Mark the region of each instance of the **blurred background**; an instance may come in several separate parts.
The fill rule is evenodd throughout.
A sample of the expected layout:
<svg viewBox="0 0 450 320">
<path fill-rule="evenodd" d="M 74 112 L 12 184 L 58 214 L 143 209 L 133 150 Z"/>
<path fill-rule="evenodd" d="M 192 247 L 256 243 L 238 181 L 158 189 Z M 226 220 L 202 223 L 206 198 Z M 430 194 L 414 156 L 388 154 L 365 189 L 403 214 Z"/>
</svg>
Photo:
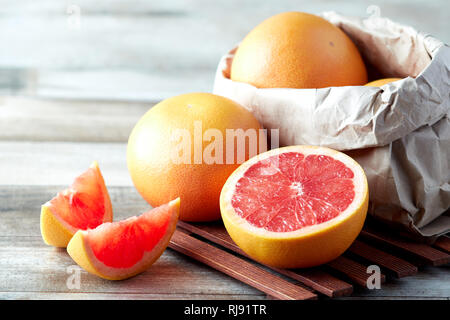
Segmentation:
<svg viewBox="0 0 450 320">
<path fill-rule="evenodd" d="M 217 63 L 220 57 L 237 43 L 258 23 L 274 14 L 292 10 L 316 13 L 333 10 L 346 15 L 365 17 L 375 13 L 377 9 L 373 5 L 378 6 L 381 15 L 431 34 L 447 43 L 450 43 L 450 0 L 425 1 L 421 0 L 352 1 L 344 0 L 324 0 L 308 1 L 274 0 L 270 1 L 242 0 L 213 1 L 209 0 L 99 0 L 95 1 L 83 0 L 62 1 L 58 0 L 0 1 L 0 38 L 2 45 L 0 52 L 0 93 L 39 97 L 148 101 L 156 101 L 176 94 L 193 91 L 210 91 Z"/>
<path fill-rule="evenodd" d="M 419 0 L 364 0 L 360 1 L 340 0 L 295 1 L 283 0 L 230 0 L 222 1 L 200 0 L 119 0 L 115 1 L 63 0 L 1 0 L 0 5 L 0 40 L 2 44 L 0 51 L 0 185 L 68 184 L 95 159 L 99 161 L 110 185 L 131 185 L 125 162 L 126 144 L 129 133 L 138 119 L 153 105 L 162 99 L 186 92 L 211 91 L 216 67 L 220 57 L 235 45 L 256 25 L 270 16 L 285 11 L 303 11 L 313 13 L 335 11 L 350 16 L 367 17 L 376 13 L 433 35 L 446 43 L 450 43 L 450 0 L 423 1 Z"/>
</svg>

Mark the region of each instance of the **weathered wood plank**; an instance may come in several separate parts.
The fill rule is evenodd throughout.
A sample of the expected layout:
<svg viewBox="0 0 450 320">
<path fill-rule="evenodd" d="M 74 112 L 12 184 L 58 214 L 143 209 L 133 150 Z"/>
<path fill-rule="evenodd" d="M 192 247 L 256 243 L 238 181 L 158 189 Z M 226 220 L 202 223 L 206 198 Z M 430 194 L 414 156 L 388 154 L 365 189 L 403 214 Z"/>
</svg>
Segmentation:
<svg viewBox="0 0 450 320">
<path fill-rule="evenodd" d="M 356 287 L 352 295 L 353 296 L 338 298 L 342 299 L 399 299 L 403 300 L 408 299 L 439 299 L 450 300 L 450 282 L 449 280 L 450 270 L 448 266 L 443 266 L 441 267 L 424 267 L 415 275 L 406 278 L 398 279 L 392 278 L 381 284 L 381 289 L 374 289 L 370 290 L 363 287 Z"/>
<path fill-rule="evenodd" d="M 0 140 L 31 141 L 62 141 L 85 142 L 127 142 L 129 134 L 140 117 L 153 106 L 153 103 L 97 101 L 83 101 L 40 99 L 32 99 L 20 97 L 6 97 L 0 97 Z"/>
<path fill-rule="evenodd" d="M 347 258 L 343 256 L 341 256 L 330 262 L 325 265 L 326 268 L 331 268 L 332 271 L 342 274 L 354 283 L 362 287 L 367 287 L 367 279 L 371 276 L 367 272 L 367 268 L 366 266 Z M 384 283 L 386 281 L 386 277 L 383 273 L 380 276 L 381 283 Z"/>
<path fill-rule="evenodd" d="M 156 293 L 125 293 L 119 292 L 115 293 L 79 292 L 0 292 L 0 296 L 2 300 L 26 300 L 30 299 L 37 300 L 181 300 L 185 299 L 190 300 L 252 300 L 266 300 L 266 295 L 255 295 L 235 293 L 225 294 L 206 294 L 208 293 L 197 294 L 191 293 L 188 298 L 186 294 Z"/>
<path fill-rule="evenodd" d="M 450 263 L 450 254 L 433 248 L 432 247 L 421 243 L 417 243 L 399 238 L 380 230 L 368 229 L 362 230 L 360 236 L 371 241 L 390 247 L 394 250 L 424 261 L 428 264 L 435 266 L 444 265 Z"/>
<path fill-rule="evenodd" d="M 410 276 L 417 273 L 418 269 L 416 266 L 402 259 L 373 247 L 363 242 L 356 240 L 347 251 L 354 254 L 374 263 L 387 270 L 399 278 Z"/>
<path fill-rule="evenodd" d="M 84 297 L 92 293 L 92 297 L 123 298 L 129 293 L 131 299 L 138 295 L 148 298 L 160 296 L 173 299 L 180 298 L 214 299 L 218 298 L 237 299 L 242 297 L 259 299 L 266 296 L 259 291 L 169 249 L 161 257 L 149 270 L 138 276 L 128 280 L 116 282 L 103 280 L 80 269 L 80 289 L 68 289 L 66 283 L 69 276 L 68 267 L 78 268 L 64 249 L 56 249 L 46 245 L 40 236 L 39 221 L 40 205 L 52 197 L 61 187 L 56 186 L 40 187 L 0 186 L 0 298 L 24 297 L 29 298 L 40 298 L 41 294 L 52 296 L 70 297 L 72 292 L 77 297 Z M 113 205 L 115 220 L 138 214 L 149 209 L 149 205 L 138 195 L 134 188 L 112 187 L 109 191 Z"/>
<path fill-rule="evenodd" d="M 126 163 L 126 143 L 96 143 L 84 142 L 80 143 L 64 142 L 38 142 L 16 141 L 0 141 L 0 185 L 70 185 L 75 177 L 85 171 L 94 160 L 98 161 L 106 182 L 107 186 L 132 186 Z"/>
<path fill-rule="evenodd" d="M 78 299 L 211 299 L 265 299 L 261 292 L 225 275 L 169 249 L 162 256 L 148 271 L 135 278 L 119 282 L 106 281 L 81 271 L 81 290 L 69 290 L 66 285 L 68 274 L 66 268 L 74 263 L 64 250 L 52 248 L 44 244 L 40 236 L 39 225 L 39 206 L 60 190 L 60 186 L 0 186 L 0 298 L 9 299 L 39 299 L 43 298 Z M 382 290 L 367 290 L 357 287 L 352 296 L 359 299 L 370 298 L 427 299 L 450 299 L 450 291 L 449 270 L 447 266 L 437 268 L 426 268 L 416 275 L 399 280 L 393 279 L 382 285 Z M 110 187 L 109 191 L 113 204 L 115 218 L 120 219 L 134 215 L 146 210 L 148 206 L 132 187 Z"/>
<path fill-rule="evenodd" d="M 9 46 L 0 52 L 0 92 L 47 97 L 57 97 L 156 100 L 187 91 L 209 91 L 212 85 L 214 73 L 219 57 L 244 37 L 246 33 L 265 18 L 283 11 L 299 10 L 315 13 L 332 10 L 355 16 L 367 16 L 366 8 L 374 1 L 324 0 L 298 3 L 287 0 L 268 1 L 261 5 L 259 1 L 250 0 L 243 3 L 239 0 L 225 1 L 213 4 L 203 0 L 190 1 L 188 6 L 185 1 L 119 1 L 109 2 L 84 0 L 75 2 L 81 9 L 80 29 L 69 28 L 71 19 L 67 11 L 68 3 L 55 0 L 39 1 L 43 5 L 37 6 L 30 0 L 5 2 L 0 9 L 0 40 Z M 378 3 L 382 15 L 414 27 L 449 42 L 447 16 L 449 1 L 441 0 L 430 2 L 390 1 L 384 0 Z M 421 18 L 417 19 L 417 11 Z"/>
<path fill-rule="evenodd" d="M 292 270 L 269 267 L 271 269 L 279 273 L 301 282 L 302 283 L 321 293 L 330 297 L 342 296 L 351 294 L 353 289 L 351 285 L 320 270 Z M 232 240 L 225 230 L 221 223 L 197 223 L 197 224 L 180 221 L 179 226 L 206 239 L 231 250 L 239 254 L 248 257 Z"/>
<path fill-rule="evenodd" d="M 197 239 L 183 232 L 177 230 L 172 237 L 169 246 L 173 249 L 220 271 L 253 287 L 258 289 L 272 297 L 283 300 L 303 300 L 316 299 L 317 295 L 306 289 L 287 281 L 282 278 L 272 274 L 256 265 L 246 261 L 225 251 Z"/>
<path fill-rule="evenodd" d="M 215 294 L 224 295 L 232 293 L 243 295 L 261 296 L 260 292 L 203 265 L 169 249 L 160 258 L 152 267 L 142 274 L 124 281 L 108 281 L 87 273 L 76 265 L 64 249 L 55 249 L 44 244 L 40 236 L 14 237 L 0 236 L 0 298 L 14 292 L 27 292 L 28 297 L 37 297 L 42 293 L 94 293 L 109 294 L 115 298 L 128 294 L 149 294 L 189 298 L 190 294 L 205 298 L 213 298 Z M 80 288 L 67 287 L 70 276 L 76 273 L 80 275 Z"/>
<path fill-rule="evenodd" d="M 439 249 L 448 253 L 450 253 L 450 239 L 449 237 L 444 235 L 444 236 L 439 237 L 435 242 L 433 246 Z"/>
</svg>

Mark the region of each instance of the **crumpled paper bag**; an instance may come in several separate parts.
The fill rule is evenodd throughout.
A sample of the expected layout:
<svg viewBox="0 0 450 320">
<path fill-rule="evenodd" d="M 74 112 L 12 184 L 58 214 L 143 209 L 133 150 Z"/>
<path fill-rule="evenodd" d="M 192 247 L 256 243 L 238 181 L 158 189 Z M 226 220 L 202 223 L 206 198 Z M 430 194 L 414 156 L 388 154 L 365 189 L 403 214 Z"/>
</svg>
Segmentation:
<svg viewBox="0 0 450 320">
<path fill-rule="evenodd" d="M 310 144 L 324 146 L 347 152 L 361 164 L 368 178 L 370 193 L 369 214 L 421 236 L 436 236 L 450 231 L 450 216 L 447 216 L 450 205 L 450 119 L 450 47 L 429 35 L 418 32 L 412 28 L 398 24 L 386 18 L 374 16 L 366 19 L 350 18 L 331 12 L 326 12 L 320 15 L 342 29 L 357 45 L 369 69 L 378 72 L 376 78 L 399 77 L 405 79 L 385 85 L 380 88 L 360 86 L 334 87 L 317 89 L 293 89 L 287 88 L 259 89 L 249 84 L 231 81 L 228 77 L 235 48 L 221 58 L 216 74 L 213 92 L 231 99 L 248 108 L 267 129 L 279 129 L 280 145 Z"/>
</svg>

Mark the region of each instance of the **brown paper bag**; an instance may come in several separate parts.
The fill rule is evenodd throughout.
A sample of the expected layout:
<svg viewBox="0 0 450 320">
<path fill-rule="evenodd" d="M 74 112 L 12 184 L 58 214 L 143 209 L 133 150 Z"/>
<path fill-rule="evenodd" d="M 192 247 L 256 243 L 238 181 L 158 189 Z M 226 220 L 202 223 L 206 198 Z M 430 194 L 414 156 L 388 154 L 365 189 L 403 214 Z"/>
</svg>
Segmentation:
<svg viewBox="0 0 450 320">
<path fill-rule="evenodd" d="M 450 206 L 450 56 L 450 48 L 437 39 L 382 17 L 371 17 L 365 20 L 346 17 L 333 12 L 325 12 L 322 16 L 343 30 L 356 44 L 367 64 L 374 67 L 382 77 L 400 77 L 405 79 L 378 88 L 359 86 L 336 87 L 316 89 L 259 89 L 249 84 L 231 81 L 228 76 L 235 48 L 222 58 L 217 69 L 213 93 L 232 99 L 248 108 L 267 129 L 279 129 L 280 145 L 308 144 L 324 146 L 347 152 L 364 167 L 369 183 L 371 204 L 369 210 L 371 215 L 421 236 L 435 236 L 450 231 L 450 217 L 446 215 Z"/>
</svg>

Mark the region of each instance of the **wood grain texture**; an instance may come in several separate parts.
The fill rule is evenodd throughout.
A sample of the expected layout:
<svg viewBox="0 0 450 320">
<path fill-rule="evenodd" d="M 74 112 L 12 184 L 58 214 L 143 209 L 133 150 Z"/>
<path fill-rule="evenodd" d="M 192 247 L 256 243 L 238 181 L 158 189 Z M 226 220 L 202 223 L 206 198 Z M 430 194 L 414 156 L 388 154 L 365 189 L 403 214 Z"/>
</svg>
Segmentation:
<svg viewBox="0 0 450 320">
<path fill-rule="evenodd" d="M 272 297 L 283 300 L 307 300 L 317 298 L 317 295 L 301 287 L 272 274 L 252 263 L 246 261 L 211 245 L 190 236 L 180 231 L 176 231 L 171 239 L 169 247 L 173 249 L 220 271 L 240 281 L 258 289 Z"/>
<path fill-rule="evenodd" d="M 64 188 L 94 160 L 98 160 L 111 194 L 116 218 L 121 219 L 147 210 L 148 206 L 133 189 L 126 165 L 126 140 L 136 120 L 152 105 L 162 99 L 186 92 L 211 91 L 216 66 L 221 56 L 245 36 L 248 31 L 265 18 L 282 11 L 299 10 L 315 13 L 335 10 L 347 15 L 368 16 L 366 10 L 369 5 L 379 5 L 382 15 L 432 34 L 448 43 L 450 23 L 449 14 L 450 1 L 442 0 L 426 2 L 364 0 L 357 2 L 346 0 L 291 1 L 283 0 L 261 2 L 256 0 L 232 0 L 216 2 L 196 0 L 147 1 L 143 0 L 93 1 L 84 0 L 76 1 L 81 10 L 80 29 L 69 28 L 68 3 L 54 0 L 3 1 L 0 10 L 0 39 L 5 45 L 0 52 L 0 122 L 0 299 L 266 299 L 266 294 L 170 249 L 147 271 L 135 278 L 120 282 L 104 281 L 81 270 L 81 288 L 73 291 L 67 288 L 67 268 L 74 264 L 65 252 L 46 246 L 41 239 L 39 229 L 39 206 Z M 450 286 L 448 265 L 437 268 L 426 267 L 414 276 L 384 283 L 381 290 L 368 290 L 356 285 L 350 299 L 450 299 Z M 331 294 L 338 286 L 333 277 L 327 284 L 317 280 L 309 284 Z M 315 275 L 302 270 L 297 281 L 313 279 Z M 444 248 L 439 242 L 435 245 L 442 252 Z M 345 294 L 348 283 L 342 282 Z"/>
<path fill-rule="evenodd" d="M 441 236 L 435 241 L 434 246 L 440 250 L 450 253 L 450 238 L 447 236 Z"/>
<path fill-rule="evenodd" d="M 126 101 L 95 101 L 91 100 L 77 101 L 61 99 L 57 100 L 47 99 L 35 99 L 5 96 L 0 98 L 0 140 L 31 141 L 62 141 L 85 142 L 127 142 L 131 130 L 142 115 L 152 107 L 154 103 L 142 103 Z"/>
<path fill-rule="evenodd" d="M 351 294 L 353 289 L 351 285 L 320 270 L 289 270 L 266 266 L 271 269 L 290 278 L 294 279 L 319 292 L 330 297 L 337 297 Z M 186 223 L 182 221 L 179 221 L 178 225 L 182 228 L 202 237 L 219 245 L 229 249 L 241 255 L 248 257 L 246 253 L 241 250 L 232 240 L 221 223 Z"/>
<path fill-rule="evenodd" d="M 66 283 L 68 278 L 67 267 L 74 266 L 73 262 L 64 250 L 52 248 L 44 244 L 40 236 L 39 223 L 40 205 L 48 200 L 65 186 L 0 186 L 0 299 L 157 299 L 265 299 L 266 295 L 255 289 L 194 260 L 178 253 L 171 249 L 166 250 L 159 260 L 147 271 L 136 277 L 125 281 L 115 282 L 104 280 L 80 270 L 81 274 L 81 288 L 77 290 L 68 290 Z M 449 272 L 448 266 L 434 268 L 426 268 L 416 275 L 398 280 L 394 279 L 382 284 L 382 290 L 367 290 L 356 286 L 351 297 L 361 299 L 383 298 L 404 299 L 450 299 L 450 282 L 447 281 Z M 109 191 L 113 205 L 115 220 L 122 219 L 147 211 L 149 206 L 140 196 L 133 187 L 110 187 Z"/>
<path fill-rule="evenodd" d="M 159 100 L 175 94 L 191 91 L 210 91 L 216 66 L 220 57 L 239 41 L 256 25 L 266 18 L 279 12 L 297 10 L 315 13 L 334 10 L 350 16 L 368 17 L 367 8 L 371 5 L 379 6 L 381 15 L 411 26 L 449 42 L 449 2 L 444 0 L 424 2 L 377 0 L 364 0 L 356 2 L 347 0 L 292 1 L 288 0 L 266 1 L 263 6 L 258 0 L 235 0 L 214 2 L 203 0 L 173 0 L 169 1 L 121 0 L 112 2 L 79 0 L 75 3 L 81 10 L 80 29 L 69 28 L 71 16 L 67 13 L 68 3 L 55 0 L 40 1 L 41 5 L 36 6 L 32 0 L 4 2 L 0 9 L 0 40 L 8 45 L 0 53 L 0 93 L 47 97 L 63 97 L 99 99 Z"/>
<path fill-rule="evenodd" d="M 389 247 L 398 252 L 401 252 L 408 256 L 411 256 L 423 261 L 428 264 L 435 266 L 445 265 L 450 263 L 450 254 L 433 248 L 432 247 L 421 243 L 417 243 L 397 238 L 383 231 L 370 229 L 366 229 L 361 232 L 361 237 L 369 240 Z"/>
<path fill-rule="evenodd" d="M 348 250 L 348 252 L 352 253 L 369 261 L 378 265 L 397 277 L 400 278 L 412 275 L 418 273 L 418 268 L 414 265 L 408 262 L 393 255 L 380 250 L 369 245 L 361 241 L 356 240 L 351 246 Z"/>
<path fill-rule="evenodd" d="M 97 160 L 106 182 L 107 186 L 133 186 L 126 164 L 126 143 L 67 142 L 41 142 L 19 141 L 0 141 L 0 185 L 62 185 L 67 186 L 71 184 L 74 178 L 86 170 L 93 161 Z"/>
<path fill-rule="evenodd" d="M 326 268 L 330 268 L 334 272 L 336 272 L 343 275 L 356 284 L 362 287 L 367 287 L 367 281 L 370 276 L 367 272 L 367 266 L 361 264 L 345 257 L 341 256 L 336 259 L 330 262 L 325 265 Z M 383 274 L 381 274 L 381 283 L 384 283 L 386 280 L 386 276 Z"/>
<path fill-rule="evenodd" d="M 92 275 L 80 269 L 81 281 L 80 289 L 68 289 L 66 283 L 69 276 L 68 267 L 78 268 L 64 249 L 58 249 L 45 245 L 40 235 L 39 222 L 40 206 L 56 194 L 63 187 L 55 186 L 48 187 L 24 186 L 0 186 L 0 299 L 6 298 L 41 299 L 59 297 L 66 299 L 85 299 L 87 295 L 91 299 L 101 298 L 114 299 L 154 298 L 159 299 L 259 299 L 266 297 L 261 292 L 170 249 L 166 250 L 159 260 L 147 271 L 136 277 L 125 281 L 108 281 Z M 138 195 L 134 188 L 114 187 L 109 189 L 114 211 L 114 219 L 118 220 L 142 213 L 151 207 Z"/>
</svg>

